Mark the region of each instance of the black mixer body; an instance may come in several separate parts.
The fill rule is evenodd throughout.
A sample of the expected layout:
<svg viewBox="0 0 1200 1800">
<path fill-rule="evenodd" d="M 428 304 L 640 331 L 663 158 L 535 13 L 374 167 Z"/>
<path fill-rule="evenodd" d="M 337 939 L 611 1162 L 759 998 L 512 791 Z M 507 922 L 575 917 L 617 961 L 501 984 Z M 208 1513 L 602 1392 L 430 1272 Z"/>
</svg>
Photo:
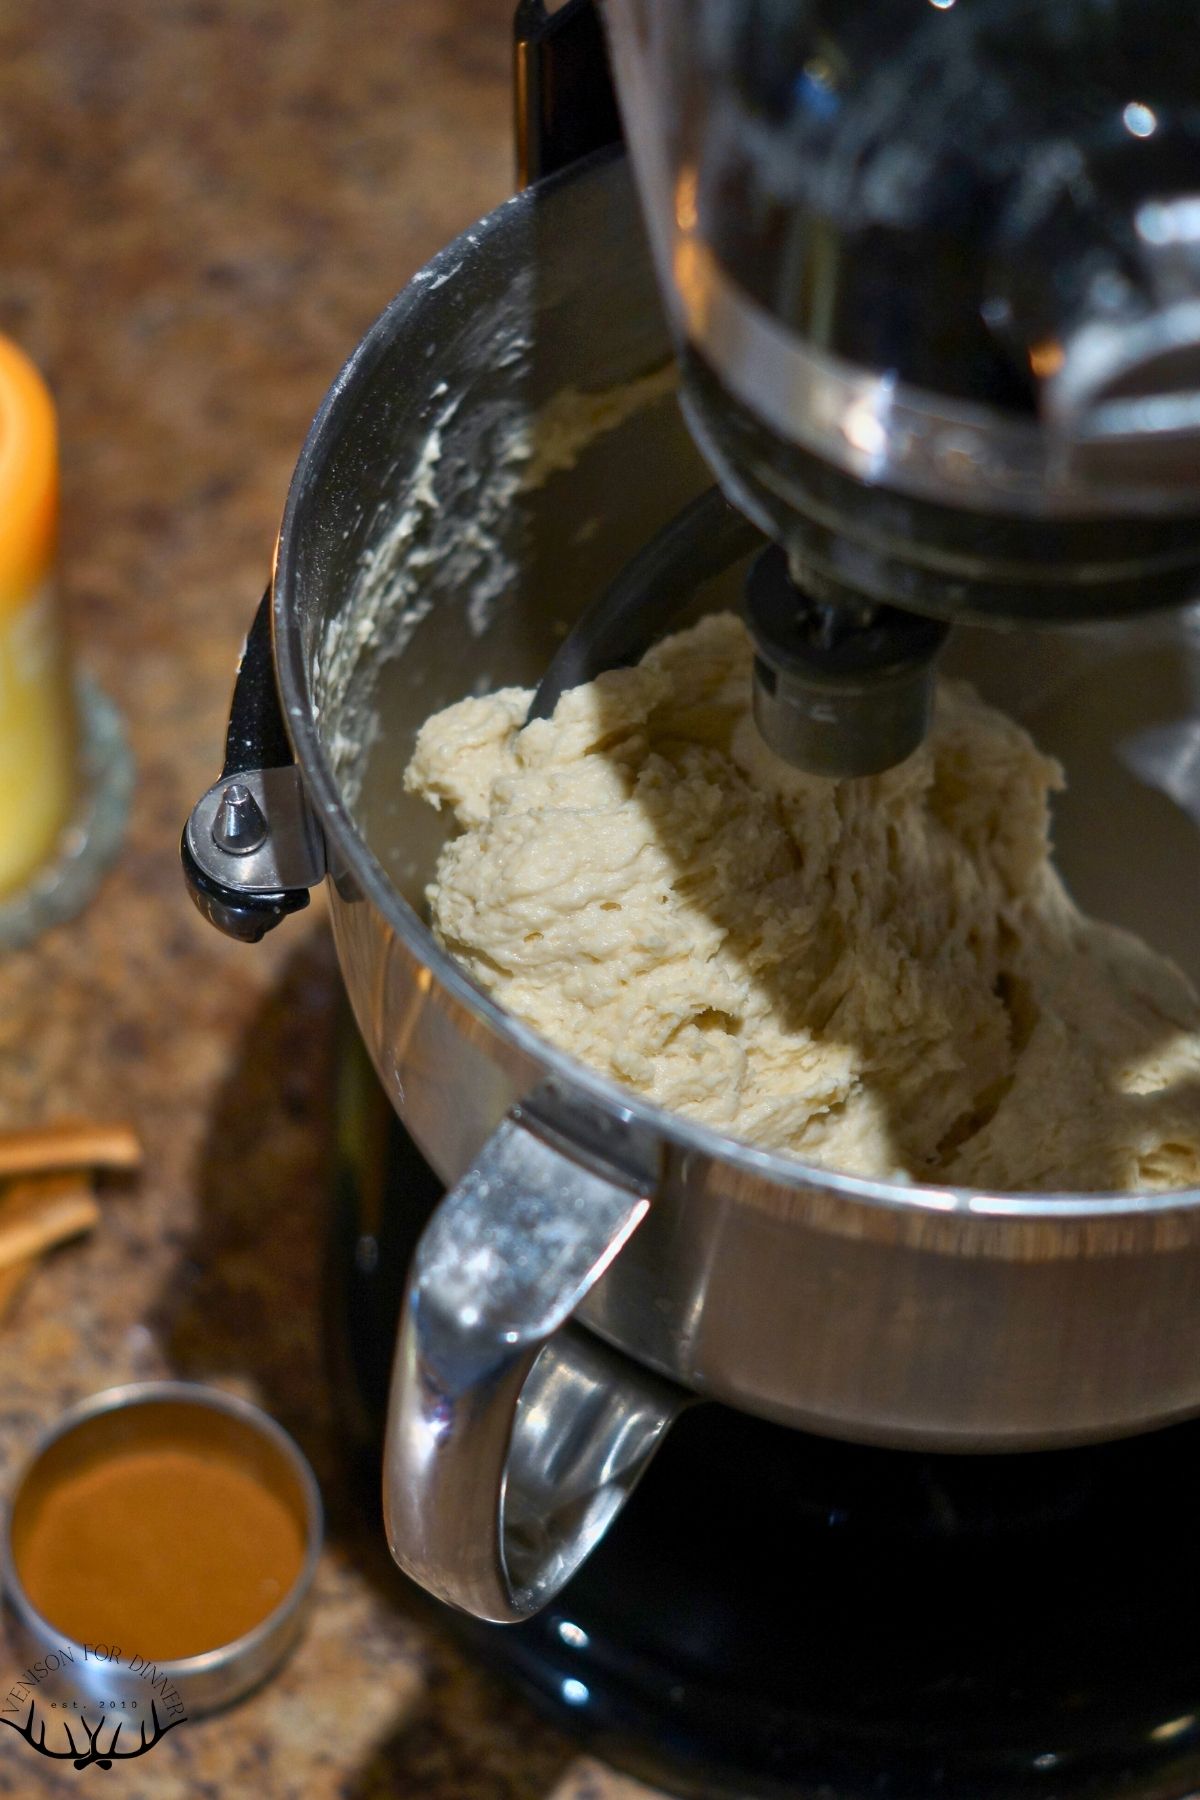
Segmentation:
<svg viewBox="0 0 1200 1800">
<path fill-rule="evenodd" d="M 817 0 L 603 0 L 616 82 L 660 283 L 680 349 L 688 423 L 729 498 L 786 550 L 800 609 L 788 643 L 758 637 L 762 677 L 798 680 L 803 712 L 805 644 L 880 623 L 875 607 L 1004 624 L 1109 617 L 1190 602 L 1200 590 L 1200 35 L 1172 0 L 860 0 L 853 5 Z M 860 668 L 844 724 L 861 746 L 826 764 L 803 719 L 773 726 L 780 752 L 827 773 L 866 773 L 912 749 L 912 730 L 870 747 Z M 896 650 L 887 631 L 881 658 L 893 687 Z"/>
</svg>

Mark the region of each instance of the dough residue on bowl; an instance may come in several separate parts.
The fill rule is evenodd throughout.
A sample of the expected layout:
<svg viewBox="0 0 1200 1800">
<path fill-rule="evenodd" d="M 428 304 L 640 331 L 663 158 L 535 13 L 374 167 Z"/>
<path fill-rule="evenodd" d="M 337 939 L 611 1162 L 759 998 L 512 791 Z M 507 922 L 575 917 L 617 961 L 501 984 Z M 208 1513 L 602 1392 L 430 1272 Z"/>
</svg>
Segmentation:
<svg viewBox="0 0 1200 1800">
<path fill-rule="evenodd" d="M 1175 1189 L 1200 1184 L 1200 1004 L 1184 973 L 1133 935 L 1082 915 L 1050 863 L 1048 798 L 1063 776 L 1020 727 L 959 682 L 941 682 L 929 739 L 905 764 L 876 777 L 840 783 L 799 773 L 766 749 L 750 717 L 751 647 L 740 619 L 719 613 L 659 643 L 636 668 L 610 672 L 562 697 L 552 719 L 523 726 L 531 692 L 515 688 L 454 704 L 425 723 L 406 774 L 407 788 L 452 811 L 460 831 L 443 849 L 427 900 L 439 940 L 499 1002 L 559 1046 L 656 1103 L 738 1137 L 844 1172 L 998 1189 L 1089 1192 Z"/>
</svg>

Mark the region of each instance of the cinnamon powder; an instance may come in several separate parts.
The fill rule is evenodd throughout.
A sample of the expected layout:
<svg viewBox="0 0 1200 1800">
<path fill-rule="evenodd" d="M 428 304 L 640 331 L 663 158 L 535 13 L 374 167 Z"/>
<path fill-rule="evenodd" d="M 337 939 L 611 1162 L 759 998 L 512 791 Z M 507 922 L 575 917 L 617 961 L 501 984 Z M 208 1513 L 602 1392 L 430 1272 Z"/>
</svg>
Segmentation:
<svg viewBox="0 0 1200 1800">
<path fill-rule="evenodd" d="M 96 1420 L 57 1443 L 33 1471 L 13 1510 L 13 1552 L 18 1574 L 34 1607 L 65 1637 L 158 1662 L 194 1656 L 232 1642 L 268 1617 L 299 1577 L 307 1548 L 303 1505 L 288 1471 L 272 1461 L 271 1449 L 238 1428 L 237 1422 L 197 1407 L 167 1405 Z M 126 1441 L 73 1443 L 104 1424 Z"/>
</svg>

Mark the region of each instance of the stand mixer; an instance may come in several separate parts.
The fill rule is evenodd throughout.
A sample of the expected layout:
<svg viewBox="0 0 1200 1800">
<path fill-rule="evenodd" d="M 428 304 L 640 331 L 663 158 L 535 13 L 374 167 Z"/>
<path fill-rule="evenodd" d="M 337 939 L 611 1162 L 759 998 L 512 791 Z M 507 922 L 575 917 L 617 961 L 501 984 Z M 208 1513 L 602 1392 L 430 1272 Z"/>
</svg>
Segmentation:
<svg viewBox="0 0 1200 1800">
<path fill-rule="evenodd" d="M 1191 720 L 1200 683 L 1187 604 L 1200 590 L 1196 353 L 1200 338 L 1200 205 L 1187 191 L 1200 121 L 1184 43 L 1165 6 L 986 3 L 846 7 L 608 0 L 604 12 L 649 255 L 624 158 L 598 150 L 615 118 L 590 7 L 519 11 L 518 90 L 531 187 L 437 258 L 382 315 L 331 390 L 306 443 L 288 499 L 273 578 L 238 674 L 224 773 L 188 820 L 183 853 L 197 903 L 216 924 L 251 940 L 299 906 L 325 873 L 345 984 L 391 1116 L 350 1107 L 337 1246 L 345 1377 L 376 1458 L 386 1408 L 385 1507 L 393 1554 L 411 1576 L 465 1615 L 484 1649 L 626 1763 L 694 1794 L 1185 1794 L 1200 1768 L 1200 1667 L 1190 1642 L 1200 1394 L 1200 1196 L 999 1195 L 854 1179 L 754 1149 L 651 1106 L 559 1053 L 484 996 L 443 953 L 419 915 L 439 827 L 398 799 L 399 774 L 421 719 L 478 684 L 539 686 L 534 704 L 641 649 L 683 606 L 723 604 L 744 584 L 755 647 L 758 728 L 778 754 L 817 773 L 868 774 L 906 756 L 925 731 L 934 659 L 971 653 L 1019 714 L 1048 692 L 1106 776 L 1099 803 L 1113 831 L 1129 817 L 1129 771 L 1103 740 Z M 1123 897 L 1090 892 L 1087 857 L 1062 859 L 1080 899 L 1187 959 L 1196 843 L 1180 759 L 1133 794 L 1142 830 Z M 630 395 L 533 481 L 539 430 L 564 397 Z M 722 490 L 682 429 L 661 375 L 675 349 L 687 422 Z M 400 1315 L 392 1381 L 380 1379 Z"/>
</svg>

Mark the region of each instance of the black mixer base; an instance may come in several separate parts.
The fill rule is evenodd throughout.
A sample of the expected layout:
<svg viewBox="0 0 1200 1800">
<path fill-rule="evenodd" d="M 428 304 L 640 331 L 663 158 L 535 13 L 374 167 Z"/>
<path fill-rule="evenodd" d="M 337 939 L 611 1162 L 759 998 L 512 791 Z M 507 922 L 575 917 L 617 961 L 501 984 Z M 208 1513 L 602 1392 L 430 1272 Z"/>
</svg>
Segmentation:
<svg viewBox="0 0 1200 1800">
<path fill-rule="evenodd" d="M 1019 1796 L 1182 1796 L 1200 1783 L 1200 1564 L 1194 1524 L 1200 1492 L 1200 1436 L 1194 1426 L 1121 1447 L 1016 1459 L 952 1459 L 863 1450 L 788 1433 L 712 1407 L 683 1420 L 609 1540 L 546 1616 L 516 1630 L 467 1627 L 479 1650 L 621 1764 L 690 1794 L 968 1800 Z"/>
<path fill-rule="evenodd" d="M 676 1793 L 756 1800 L 983 1800 L 1180 1800 L 1200 1787 L 1200 1424 L 1099 1448 L 1006 1457 L 929 1456 L 835 1444 L 705 1405 L 682 1418 L 607 1540 L 551 1609 L 517 1629 L 453 1621 L 476 1652 L 604 1757 Z M 360 1064 L 346 1060 L 331 1296 L 336 1374 L 376 1464 L 403 1261 L 438 1188 Z"/>
</svg>

